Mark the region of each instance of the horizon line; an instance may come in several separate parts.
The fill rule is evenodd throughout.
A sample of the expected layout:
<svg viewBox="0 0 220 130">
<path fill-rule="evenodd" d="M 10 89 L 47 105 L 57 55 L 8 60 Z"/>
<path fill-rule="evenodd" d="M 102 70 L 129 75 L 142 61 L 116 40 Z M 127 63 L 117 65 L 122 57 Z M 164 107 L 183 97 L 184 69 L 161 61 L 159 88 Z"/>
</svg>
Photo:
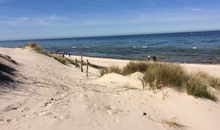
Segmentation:
<svg viewBox="0 0 220 130">
<path fill-rule="evenodd" d="M 124 33 L 120 34 L 104 35 L 88 36 L 79 36 L 73 37 L 75 36 L 60 37 L 56 37 L 40 38 L 36 38 L 24 39 L 20 39 L 4 40 L 0 40 L 0 42 L 15 41 L 26 41 L 31 40 L 29 41 L 34 40 L 32 41 L 37 40 L 49 40 L 64 39 L 73 39 L 88 38 L 94 38 L 109 37 L 113 37 L 128 36 L 143 35 L 151 35 L 166 34 L 182 33 L 191 33 L 206 32 L 216 32 L 220 31 L 220 29 L 215 29 L 217 30 L 202 30 L 186 31 L 173 31 L 163 32 L 147 33 L 126 33 L 128 34 Z"/>
</svg>

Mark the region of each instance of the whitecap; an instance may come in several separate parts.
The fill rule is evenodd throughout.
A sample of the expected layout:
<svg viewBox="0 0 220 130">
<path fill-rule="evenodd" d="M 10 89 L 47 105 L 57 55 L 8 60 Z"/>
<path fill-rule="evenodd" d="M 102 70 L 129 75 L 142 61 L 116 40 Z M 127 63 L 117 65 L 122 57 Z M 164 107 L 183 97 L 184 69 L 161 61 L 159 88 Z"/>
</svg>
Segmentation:
<svg viewBox="0 0 220 130">
<path fill-rule="evenodd" d="M 191 48 L 194 49 L 194 50 L 198 48 L 196 47 Z"/>
<path fill-rule="evenodd" d="M 142 46 L 142 48 L 148 48 L 148 46 Z"/>
<path fill-rule="evenodd" d="M 77 48 L 74 46 L 72 46 L 72 48 Z"/>
</svg>

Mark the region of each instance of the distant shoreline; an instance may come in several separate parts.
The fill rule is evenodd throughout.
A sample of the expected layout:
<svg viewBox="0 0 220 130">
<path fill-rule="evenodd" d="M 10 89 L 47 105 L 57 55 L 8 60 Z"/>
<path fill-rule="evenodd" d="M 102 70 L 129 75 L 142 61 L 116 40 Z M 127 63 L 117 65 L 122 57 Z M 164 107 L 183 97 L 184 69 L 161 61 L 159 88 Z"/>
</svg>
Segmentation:
<svg viewBox="0 0 220 130">
<path fill-rule="evenodd" d="M 82 57 L 87 58 L 95 58 L 100 59 L 113 60 L 117 60 L 132 61 L 147 61 L 147 57 L 144 59 L 131 59 L 121 58 L 107 57 L 95 56 L 81 55 L 77 55 L 71 54 L 71 56 L 78 57 L 84 56 Z M 220 65 L 220 61 L 219 63 L 213 63 L 205 62 L 207 63 L 201 62 L 202 63 L 198 62 L 193 62 L 195 63 L 191 62 L 182 62 L 168 61 L 158 59 L 157 61 L 162 62 L 178 63 L 181 64 L 197 64 L 212 65 Z M 68 58 L 69 56 L 68 54 L 64 54 L 66 55 L 64 56 Z M 60 53 L 53 53 L 56 54 L 62 54 Z"/>
</svg>

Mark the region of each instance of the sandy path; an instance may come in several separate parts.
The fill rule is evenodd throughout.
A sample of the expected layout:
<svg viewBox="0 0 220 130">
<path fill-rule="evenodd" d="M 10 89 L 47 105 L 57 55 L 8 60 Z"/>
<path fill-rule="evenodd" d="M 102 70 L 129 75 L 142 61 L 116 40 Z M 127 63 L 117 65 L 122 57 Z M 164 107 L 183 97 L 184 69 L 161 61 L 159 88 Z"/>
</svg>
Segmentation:
<svg viewBox="0 0 220 130">
<path fill-rule="evenodd" d="M 62 130 L 70 130 L 74 129 L 81 130 L 113 130 L 132 129 L 144 130 L 148 129 L 153 130 L 180 129 L 170 127 L 162 122 L 170 120 L 180 123 L 186 127 L 181 129 L 202 130 L 219 130 L 220 108 L 220 104 L 205 99 L 195 98 L 184 93 L 180 93 L 170 89 L 166 89 L 158 91 L 145 90 L 141 90 L 141 82 L 137 79 L 138 73 L 127 77 L 122 77 L 116 74 L 107 75 L 102 78 L 98 77 L 98 70 L 91 69 L 89 78 L 86 77 L 85 73 L 81 73 L 80 70 L 70 66 L 64 66 L 53 59 L 28 49 L 8 49 L 0 48 L 0 53 L 10 56 L 20 64 L 16 66 L 16 79 L 22 82 L 16 84 L 17 89 L 13 90 L 9 89 L 0 94 L 0 126 L 1 130 Z M 92 58 L 91 57 L 90 62 L 108 66 L 112 64 L 122 66 L 129 61 Z M 8 86 L 4 86 L 0 85 L 2 87 L 7 87 L 12 84 L 8 84 Z M 130 84 L 127 80 L 133 81 Z M 215 73 L 220 72 L 218 69 Z"/>
</svg>

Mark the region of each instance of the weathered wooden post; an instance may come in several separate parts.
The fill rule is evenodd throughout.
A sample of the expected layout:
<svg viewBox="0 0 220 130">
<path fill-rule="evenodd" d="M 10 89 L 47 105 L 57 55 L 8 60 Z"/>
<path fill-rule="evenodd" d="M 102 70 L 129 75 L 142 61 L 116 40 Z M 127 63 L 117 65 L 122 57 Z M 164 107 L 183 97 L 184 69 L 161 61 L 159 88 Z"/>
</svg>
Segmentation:
<svg viewBox="0 0 220 130">
<path fill-rule="evenodd" d="M 63 52 L 62 56 L 64 59 L 65 53 L 65 52 Z"/>
<path fill-rule="evenodd" d="M 83 57 L 81 55 L 81 72 L 83 72 Z"/>
<path fill-rule="evenodd" d="M 76 58 L 75 60 L 75 65 L 76 69 L 78 65 L 78 62 Z"/>
<path fill-rule="evenodd" d="M 86 73 L 87 78 L 88 76 L 88 70 L 89 62 L 87 58 L 87 62 Z"/>
</svg>

